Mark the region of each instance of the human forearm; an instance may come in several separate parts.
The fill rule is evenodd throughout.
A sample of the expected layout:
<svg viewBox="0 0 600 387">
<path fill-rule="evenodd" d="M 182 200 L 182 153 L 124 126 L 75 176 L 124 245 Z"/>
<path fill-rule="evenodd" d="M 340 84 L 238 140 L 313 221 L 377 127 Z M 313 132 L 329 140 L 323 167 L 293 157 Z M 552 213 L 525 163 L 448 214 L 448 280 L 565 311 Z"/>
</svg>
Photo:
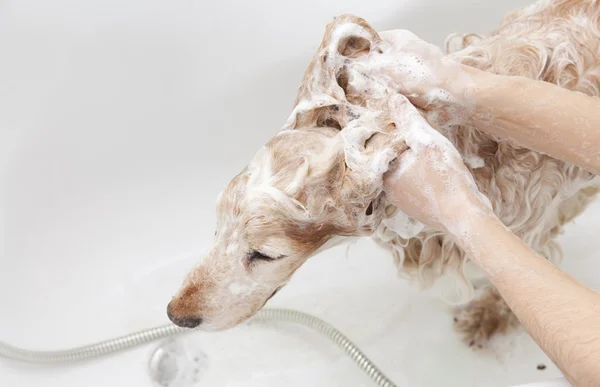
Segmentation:
<svg viewBox="0 0 600 387">
<path fill-rule="evenodd" d="M 405 136 L 408 148 L 397 159 L 385 178 L 384 185 L 387 199 L 408 215 L 429 226 L 452 235 L 477 264 L 484 270 L 529 332 L 572 382 L 579 386 L 599 386 L 600 380 L 600 295 L 577 282 L 535 253 L 496 218 L 488 201 L 482 195 L 453 145 L 445 138 L 429 141 L 434 130 L 408 108 L 411 104 L 399 103 L 391 107 L 396 126 Z M 393 60 L 378 62 L 381 72 L 395 81 L 401 94 L 407 96 L 431 125 L 439 127 L 470 124 L 491 135 L 581 166 L 592 172 L 600 173 L 600 100 L 588 97 L 547 84 L 522 78 L 495 75 L 464 66 L 446 56 L 437 48 L 404 31 L 391 31 L 381 35 L 397 53 Z"/>
<path fill-rule="evenodd" d="M 474 108 L 470 123 L 479 129 L 501 139 L 509 139 L 522 146 L 580 166 L 591 172 L 600 174 L 600 98 L 596 98 L 564 89 L 552 84 L 520 77 L 499 76 L 463 66 L 464 71 L 470 75 L 472 83 L 466 86 L 466 97 Z"/>
<path fill-rule="evenodd" d="M 536 341 L 563 371 L 568 379 L 576 386 L 600 386 L 600 305 L 600 294 L 579 283 L 534 252 L 508 229 L 492 214 L 474 211 L 475 216 L 466 221 L 457 240 L 476 264 L 482 268 L 527 330 Z"/>
<path fill-rule="evenodd" d="M 423 41 L 407 31 L 395 30 L 380 34 L 397 52 L 393 60 L 378 63 L 382 72 L 395 80 L 400 92 L 410 98 L 411 102 L 420 108 L 430 123 L 437 127 L 465 124 L 471 124 L 478 129 L 498 138 L 513 141 L 522 146 L 580 166 L 591 172 L 600 174 L 600 99 L 571 91 L 549 83 L 520 77 L 497 75 L 463 65 L 444 55 L 439 48 Z"/>
</svg>

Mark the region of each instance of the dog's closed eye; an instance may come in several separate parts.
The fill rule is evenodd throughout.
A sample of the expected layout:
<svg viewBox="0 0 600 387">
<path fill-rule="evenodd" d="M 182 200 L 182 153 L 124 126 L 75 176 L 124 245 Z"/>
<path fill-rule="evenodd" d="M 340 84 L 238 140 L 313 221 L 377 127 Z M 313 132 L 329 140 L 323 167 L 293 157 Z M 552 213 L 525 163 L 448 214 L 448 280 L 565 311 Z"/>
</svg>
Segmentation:
<svg viewBox="0 0 600 387">
<path fill-rule="evenodd" d="M 272 257 L 266 255 L 258 251 L 253 251 L 249 254 L 248 259 L 250 262 L 263 261 L 273 261 L 277 259 L 284 258 L 284 256 Z"/>
</svg>

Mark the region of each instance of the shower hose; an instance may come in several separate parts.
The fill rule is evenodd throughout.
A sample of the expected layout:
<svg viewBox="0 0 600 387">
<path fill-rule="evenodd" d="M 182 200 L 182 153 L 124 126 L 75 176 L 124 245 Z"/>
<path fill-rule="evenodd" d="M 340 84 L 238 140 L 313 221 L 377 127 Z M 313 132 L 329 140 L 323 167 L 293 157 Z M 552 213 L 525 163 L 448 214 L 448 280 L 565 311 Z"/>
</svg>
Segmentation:
<svg viewBox="0 0 600 387">
<path fill-rule="evenodd" d="M 191 332 L 192 330 L 168 324 L 97 343 L 69 349 L 52 351 L 37 351 L 18 348 L 0 341 L 0 357 L 31 363 L 48 364 L 66 363 L 80 361 L 114 353 L 145 344 L 159 339 Z M 286 309 L 262 309 L 252 321 L 280 321 L 299 324 L 315 330 L 328 338 L 347 354 L 357 365 L 363 371 L 370 377 L 377 386 L 386 387 L 396 387 L 396 385 L 377 368 L 355 344 L 333 326 L 318 318 L 302 312 Z"/>
</svg>

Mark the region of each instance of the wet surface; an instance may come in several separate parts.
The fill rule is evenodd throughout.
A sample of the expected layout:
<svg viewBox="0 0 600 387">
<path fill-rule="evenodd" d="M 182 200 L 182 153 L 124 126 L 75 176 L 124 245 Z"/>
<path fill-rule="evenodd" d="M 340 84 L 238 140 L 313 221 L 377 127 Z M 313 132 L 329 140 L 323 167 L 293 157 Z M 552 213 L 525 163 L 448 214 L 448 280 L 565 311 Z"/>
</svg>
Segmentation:
<svg viewBox="0 0 600 387">
<path fill-rule="evenodd" d="M 149 364 L 149 374 L 151 379 L 160 387 L 187 387 L 198 386 L 202 378 L 208 367 L 208 356 L 194 343 L 189 343 L 185 337 L 181 338 L 173 338 L 163 341 L 151 356 Z"/>
</svg>

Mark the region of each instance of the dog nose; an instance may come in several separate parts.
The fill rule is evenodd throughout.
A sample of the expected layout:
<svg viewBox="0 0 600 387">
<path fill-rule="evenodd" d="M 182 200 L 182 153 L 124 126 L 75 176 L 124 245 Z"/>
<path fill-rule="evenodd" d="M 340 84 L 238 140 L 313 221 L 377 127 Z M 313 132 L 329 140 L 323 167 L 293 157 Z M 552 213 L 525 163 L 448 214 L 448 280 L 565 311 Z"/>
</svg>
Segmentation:
<svg viewBox="0 0 600 387">
<path fill-rule="evenodd" d="M 182 317 L 174 315 L 172 309 L 173 309 L 171 303 L 167 307 L 167 314 L 170 320 L 176 325 L 185 328 L 195 328 L 201 324 L 202 320 L 201 318 L 185 316 Z"/>
</svg>

